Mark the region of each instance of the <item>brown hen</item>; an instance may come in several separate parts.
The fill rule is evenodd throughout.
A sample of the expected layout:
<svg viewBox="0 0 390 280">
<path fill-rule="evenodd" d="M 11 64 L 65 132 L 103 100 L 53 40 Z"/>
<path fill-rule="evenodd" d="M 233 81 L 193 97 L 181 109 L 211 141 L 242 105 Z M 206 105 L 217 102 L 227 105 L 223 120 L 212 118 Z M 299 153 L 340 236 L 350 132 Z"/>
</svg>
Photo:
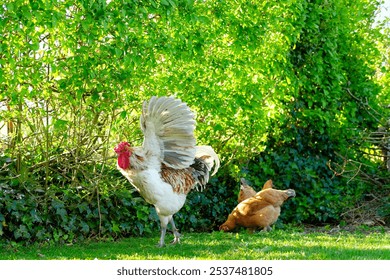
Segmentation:
<svg viewBox="0 0 390 280">
<path fill-rule="evenodd" d="M 264 185 L 262 190 L 254 196 L 244 200 L 238 204 L 228 217 L 227 221 L 218 228 L 226 232 L 232 230 L 237 226 L 241 226 L 253 230 L 257 228 L 261 228 L 265 231 L 271 230 L 270 226 L 276 222 L 281 212 L 281 205 L 288 199 L 295 196 L 295 192 L 293 189 L 283 190 L 279 190 L 273 189 L 273 185 L 272 180 L 268 180 Z"/>
</svg>

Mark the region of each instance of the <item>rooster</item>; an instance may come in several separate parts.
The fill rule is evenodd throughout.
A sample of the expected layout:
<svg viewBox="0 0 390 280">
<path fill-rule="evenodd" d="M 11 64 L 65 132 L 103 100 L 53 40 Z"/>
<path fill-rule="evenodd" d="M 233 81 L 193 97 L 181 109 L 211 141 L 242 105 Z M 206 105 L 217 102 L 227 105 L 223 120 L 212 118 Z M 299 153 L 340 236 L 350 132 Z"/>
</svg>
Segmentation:
<svg viewBox="0 0 390 280">
<path fill-rule="evenodd" d="M 238 203 L 239 203 L 246 199 L 254 196 L 255 194 L 256 196 L 256 191 L 250 186 L 247 184 L 245 179 L 243 178 L 241 178 L 241 182 L 240 191 L 238 197 Z"/>
<path fill-rule="evenodd" d="M 163 248 L 168 222 L 171 225 L 174 237 L 172 244 L 180 243 L 180 235 L 174 223 L 173 215 L 183 207 L 188 193 L 194 188 L 203 190 L 209 179 L 212 168 L 213 170 L 212 176 L 217 172 L 220 165 L 219 157 L 210 146 L 196 146 L 196 140 L 194 136 L 195 122 L 195 116 L 186 103 L 172 97 L 152 97 L 148 102 L 144 101 L 140 120 L 141 128 L 144 135 L 143 147 L 132 147 L 128 142 L 121 142 L 114 149 L 118 156 L 117 165 L 118 169 L 129 181 L 146 201 L 154 206 L 159 217 L 161 229 L 161 234 L 158 246 Z"/>
<path fill-rule="evenodd" d="M 231 231 L 237 226 L 242 226 L 248 228 L 252 231 L 257 228 L 263 228 L 264 231 L 270 231 L 271 227 L 270 226 L 276 222 L 280 214 L 282 204 L 288 199 L 295 196 L 295 192 L 293 189 L 283 190 L 279 190 L 273 189 L 273 185 L 272 180 L 269 180 L 264 184 L 263 189 L 254 196 L 246 199 L 237 205 L 228 217 L 227 221 L 218 228 L 223 231 Z"/>
</svg>

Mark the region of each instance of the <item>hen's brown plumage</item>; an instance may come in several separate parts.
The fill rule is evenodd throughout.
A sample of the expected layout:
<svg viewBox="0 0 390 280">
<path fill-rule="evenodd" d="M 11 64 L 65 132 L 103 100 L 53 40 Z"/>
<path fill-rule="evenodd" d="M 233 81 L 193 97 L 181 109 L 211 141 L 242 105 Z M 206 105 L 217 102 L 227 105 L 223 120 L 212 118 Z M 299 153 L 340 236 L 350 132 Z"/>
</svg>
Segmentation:
<svg viewBox="0 0 390 280">
<path fill-rule="evenodd" d="M 241 178 L 241 182 L 240 191 L 238 197 L 238 203 L 242 202 L 242 201 L 255 195 L 256 195 L 256 191 L 250 186 L 247 184 L 245 179 L 243 178 Z"/>
<path fill-rule="evenodd" d="M 276 222 L 280 214 L 281 209 L 280 208 L 284 201 L 291 197 L 295 197 L 295 192 L 293 189 L 283 190 L 278 190 L 271 188 L 273 187 L 272 180 L 268 180 L 263 187 L 263 189 L 254 196 L 247 199 L 238 204 L 228 217 L 227 221 L 220 226 L 220 230 L 227 231 L 231 231 L 237 226 L 242 226 L 251 229 L 262 228 L 266 231 L 272 230 L 270 226 Z"/>
</svg>

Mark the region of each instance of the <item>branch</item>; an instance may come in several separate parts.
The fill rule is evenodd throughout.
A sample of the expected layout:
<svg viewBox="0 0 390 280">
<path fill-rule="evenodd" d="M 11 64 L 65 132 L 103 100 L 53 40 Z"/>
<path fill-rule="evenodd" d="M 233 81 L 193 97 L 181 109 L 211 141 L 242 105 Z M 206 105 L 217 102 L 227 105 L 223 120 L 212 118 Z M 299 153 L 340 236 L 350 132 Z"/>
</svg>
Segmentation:
<svg viewBox="0 0 390 280">
<path fill-rule="evenodd" d="M 360 99 L 354 95 L 353 95 L 349 89 L 350 88 L 346 88 L 347 93 L 355 100 L 362 105 L 363 108 L 365 108 L 367 113 L 371 115 L 379 124 L 380 122 L 380 120 L 369 111 L 371 110 L 375 112 L 377 115 L 381 116 L 381 114 L 379 113 L 368 104 L 368 100 L 366 98 L 366 102 L 364 102 Z M 370 110 L 367 109 L 368 107 Z"/>
</svg>

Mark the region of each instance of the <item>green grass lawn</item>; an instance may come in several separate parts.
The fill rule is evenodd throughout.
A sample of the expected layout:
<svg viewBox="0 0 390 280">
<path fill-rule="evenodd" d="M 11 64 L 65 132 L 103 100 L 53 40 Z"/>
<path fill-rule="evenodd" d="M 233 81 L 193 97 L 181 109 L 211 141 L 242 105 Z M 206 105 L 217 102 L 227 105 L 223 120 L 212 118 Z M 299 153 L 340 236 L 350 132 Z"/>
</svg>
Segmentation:
<svg viewBox="0 0 390 280">
<path fill-rule="evenodd" d="M 193 259 L 213 260 L 250 259 L 279 260 L 390 260 L 390 233 L 385 230 L 370 233 L 364 232 L 340 232 L 331 234 L 326 232 L 306 232 L 302 230 L 294 229 L 285 230 L 277 229 L 269 233 L 259 232 L 252 234 L 242 231 L 235 233 L 214 232 L 210 233 L 182 233 L 181 244 L 167 246 L 163 248 L 157 248 L 158 232 L 155 237 L 129 238 L 116 241 L 108 241 L 102 242 L 92 241 L 70 245 L 17 245 L 1 244 L 0 259 L 5 260 L 14 259 L 85 260 L 90 259 L 131 260 L 145 259 L 152 260 L 182 259 L 186 260 Z"/>
</svg>

